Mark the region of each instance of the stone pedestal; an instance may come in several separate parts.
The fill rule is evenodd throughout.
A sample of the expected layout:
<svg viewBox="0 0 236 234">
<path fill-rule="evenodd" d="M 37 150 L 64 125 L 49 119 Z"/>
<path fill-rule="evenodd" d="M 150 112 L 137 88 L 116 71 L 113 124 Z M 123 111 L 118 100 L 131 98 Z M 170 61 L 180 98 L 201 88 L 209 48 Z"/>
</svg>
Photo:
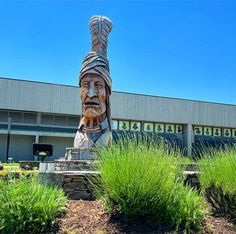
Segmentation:
<svg viewBox="0 0 236 234">
<path fill-rule="evenodd" d="M 66 160 L 91 160 L 96 159 L 96 153 L 95 149 L 87 148 L 66 148 L 66 152 L 65 157 Z"/>
</svg>

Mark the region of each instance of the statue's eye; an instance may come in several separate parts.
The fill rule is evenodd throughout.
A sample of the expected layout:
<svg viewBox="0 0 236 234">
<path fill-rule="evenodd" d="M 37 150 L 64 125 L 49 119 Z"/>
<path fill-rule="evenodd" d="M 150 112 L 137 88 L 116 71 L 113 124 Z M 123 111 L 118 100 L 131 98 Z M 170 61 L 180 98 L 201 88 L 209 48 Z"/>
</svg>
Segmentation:
<svg viewBox="0 0 236 234">
<path fill-rule="evenodd" d="M 81 85 L 81 86 L 85 88 L 89 87 L 89 82 L 85 81 L 83 81 Z"/>
<path fill-rule="evenodd" d="M 102 89 L 104 87 L 103 83 L 99 82 L 96 82 L 95 84 L 96 88 Z"/>
</svg>

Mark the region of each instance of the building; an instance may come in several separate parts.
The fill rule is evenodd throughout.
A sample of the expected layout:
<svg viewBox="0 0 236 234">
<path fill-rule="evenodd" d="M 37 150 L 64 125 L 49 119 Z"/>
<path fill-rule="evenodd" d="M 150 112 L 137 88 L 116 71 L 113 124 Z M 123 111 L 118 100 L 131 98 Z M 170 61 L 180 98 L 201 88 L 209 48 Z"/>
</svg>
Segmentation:
<svg viewBox="0 0 236 234">
<path fill-rule="evenodd" d="M 65 148 L 73 145 L 73 140 L 79 121 L 81 113 L 81 104 L 78 87 L 4 78 L 0 78 L 0 161 L 5 162 L 7 146 L 8 125 L 9 117 L 11 117 L 10 138 L 9 154 L 14 161 L 25 160 L 33 160 L 32 143 L 49 143 L 53 144 L 54 148 L 53 156 L 50 160 L 63 157 L 65 152 Z M 115 130 L 154 132 L 164 137 L 176 140 L 188 155 L 192 155 L 192 148 L 199 139 L 203 139 L 211 141 L 222 141 L 236 143 L 236 105 L 223 104 L 163 97 L 117 92 L 114 91 L 111 96 L 112 114 L 112 125 Z"/>
</svg>

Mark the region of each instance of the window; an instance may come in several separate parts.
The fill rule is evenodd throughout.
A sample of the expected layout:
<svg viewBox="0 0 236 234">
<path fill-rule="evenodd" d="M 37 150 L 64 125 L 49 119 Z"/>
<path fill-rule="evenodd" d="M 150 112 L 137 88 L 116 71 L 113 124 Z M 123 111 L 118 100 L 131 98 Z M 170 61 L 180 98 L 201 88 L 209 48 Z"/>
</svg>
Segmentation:
<svg viewBox="0 0 236 234">
<path fill-rule="evenodd" d="M 28 124 L 36 124 L 37 120 L 37 114 L 35 113 L 24 112 L 23 115 L 23 121 L 21 122 Z"/>
<path fill-rule="evenodd" d="M 55 117 L 54 119 L 55 116 L 54 115 L 42 114 L 41 119 L 41 123 L 45 125 L 54 125 L 54 121 Z"/>
<path fill-rule="evenodd" d="M 8 122 L 8 111 L 0 111 L 0 122 Z"/>
<path fill-rule="evenodd" d="M 119 121 L 119 130 L 124 130 L 128 131 L 129 129 L 129 122 L 127 121 Z"/>
<path fill-rule="evenodd" d="M 144 131 L 147 132 L 153 132 L 154 127 L 153 123 L 144 123 Z"/>
<path fill-rule="evenodd" d="M 118 128 L 118 122 L 116 120 L 112 120 L 112 130 L 117 130 Z"/>
<path fill-rule="evenodd" d="M 140 131 L 141 129 L 141 123 L 139 122 L 131 122 L 131 131 Z"/>
<path fill-rule="evenodd" d="M 156 125 L 155 123 L 155 132 L 160 133 L 164 133 L 164 124 L 157 123 Z"/>
<path fill-rule="evenodd" d="M 13 123 L 22 123 L 23 121 L 22 122 L 23 118 L 23 113 L 21 112 L 13 111 L 9 111 L 9 117 L 11 117 L 12 124 Z"/>
</svg>

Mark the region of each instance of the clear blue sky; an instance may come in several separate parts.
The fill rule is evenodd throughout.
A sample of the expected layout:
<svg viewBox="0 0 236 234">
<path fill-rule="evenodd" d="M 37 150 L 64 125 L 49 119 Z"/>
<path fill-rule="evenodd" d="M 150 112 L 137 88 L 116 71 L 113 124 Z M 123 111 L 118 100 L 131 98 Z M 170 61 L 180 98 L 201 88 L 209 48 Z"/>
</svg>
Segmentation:
<svg viewBox="0 0 236 234">
<path fill-rule="evenodd" d="M 236 1 L 216 1 L 212 0 L 206 1 L 154 1 L 130 1 L 88 1 L 72 1 L 38 0 L 26 1 L 0 0 L 0 76 L 5 77 L 71 85 L 77 85 L 77 79 L 83 57 L 90 51 L 90 34 L 88 26 L 89 18 L 95 14 L 108 16 L 113 22 L 113 30 L 109 38 L 108 55 L 113 83 L 113 90 L 154 95 L 210 101 L 236 104 Z"/>
</svg>

